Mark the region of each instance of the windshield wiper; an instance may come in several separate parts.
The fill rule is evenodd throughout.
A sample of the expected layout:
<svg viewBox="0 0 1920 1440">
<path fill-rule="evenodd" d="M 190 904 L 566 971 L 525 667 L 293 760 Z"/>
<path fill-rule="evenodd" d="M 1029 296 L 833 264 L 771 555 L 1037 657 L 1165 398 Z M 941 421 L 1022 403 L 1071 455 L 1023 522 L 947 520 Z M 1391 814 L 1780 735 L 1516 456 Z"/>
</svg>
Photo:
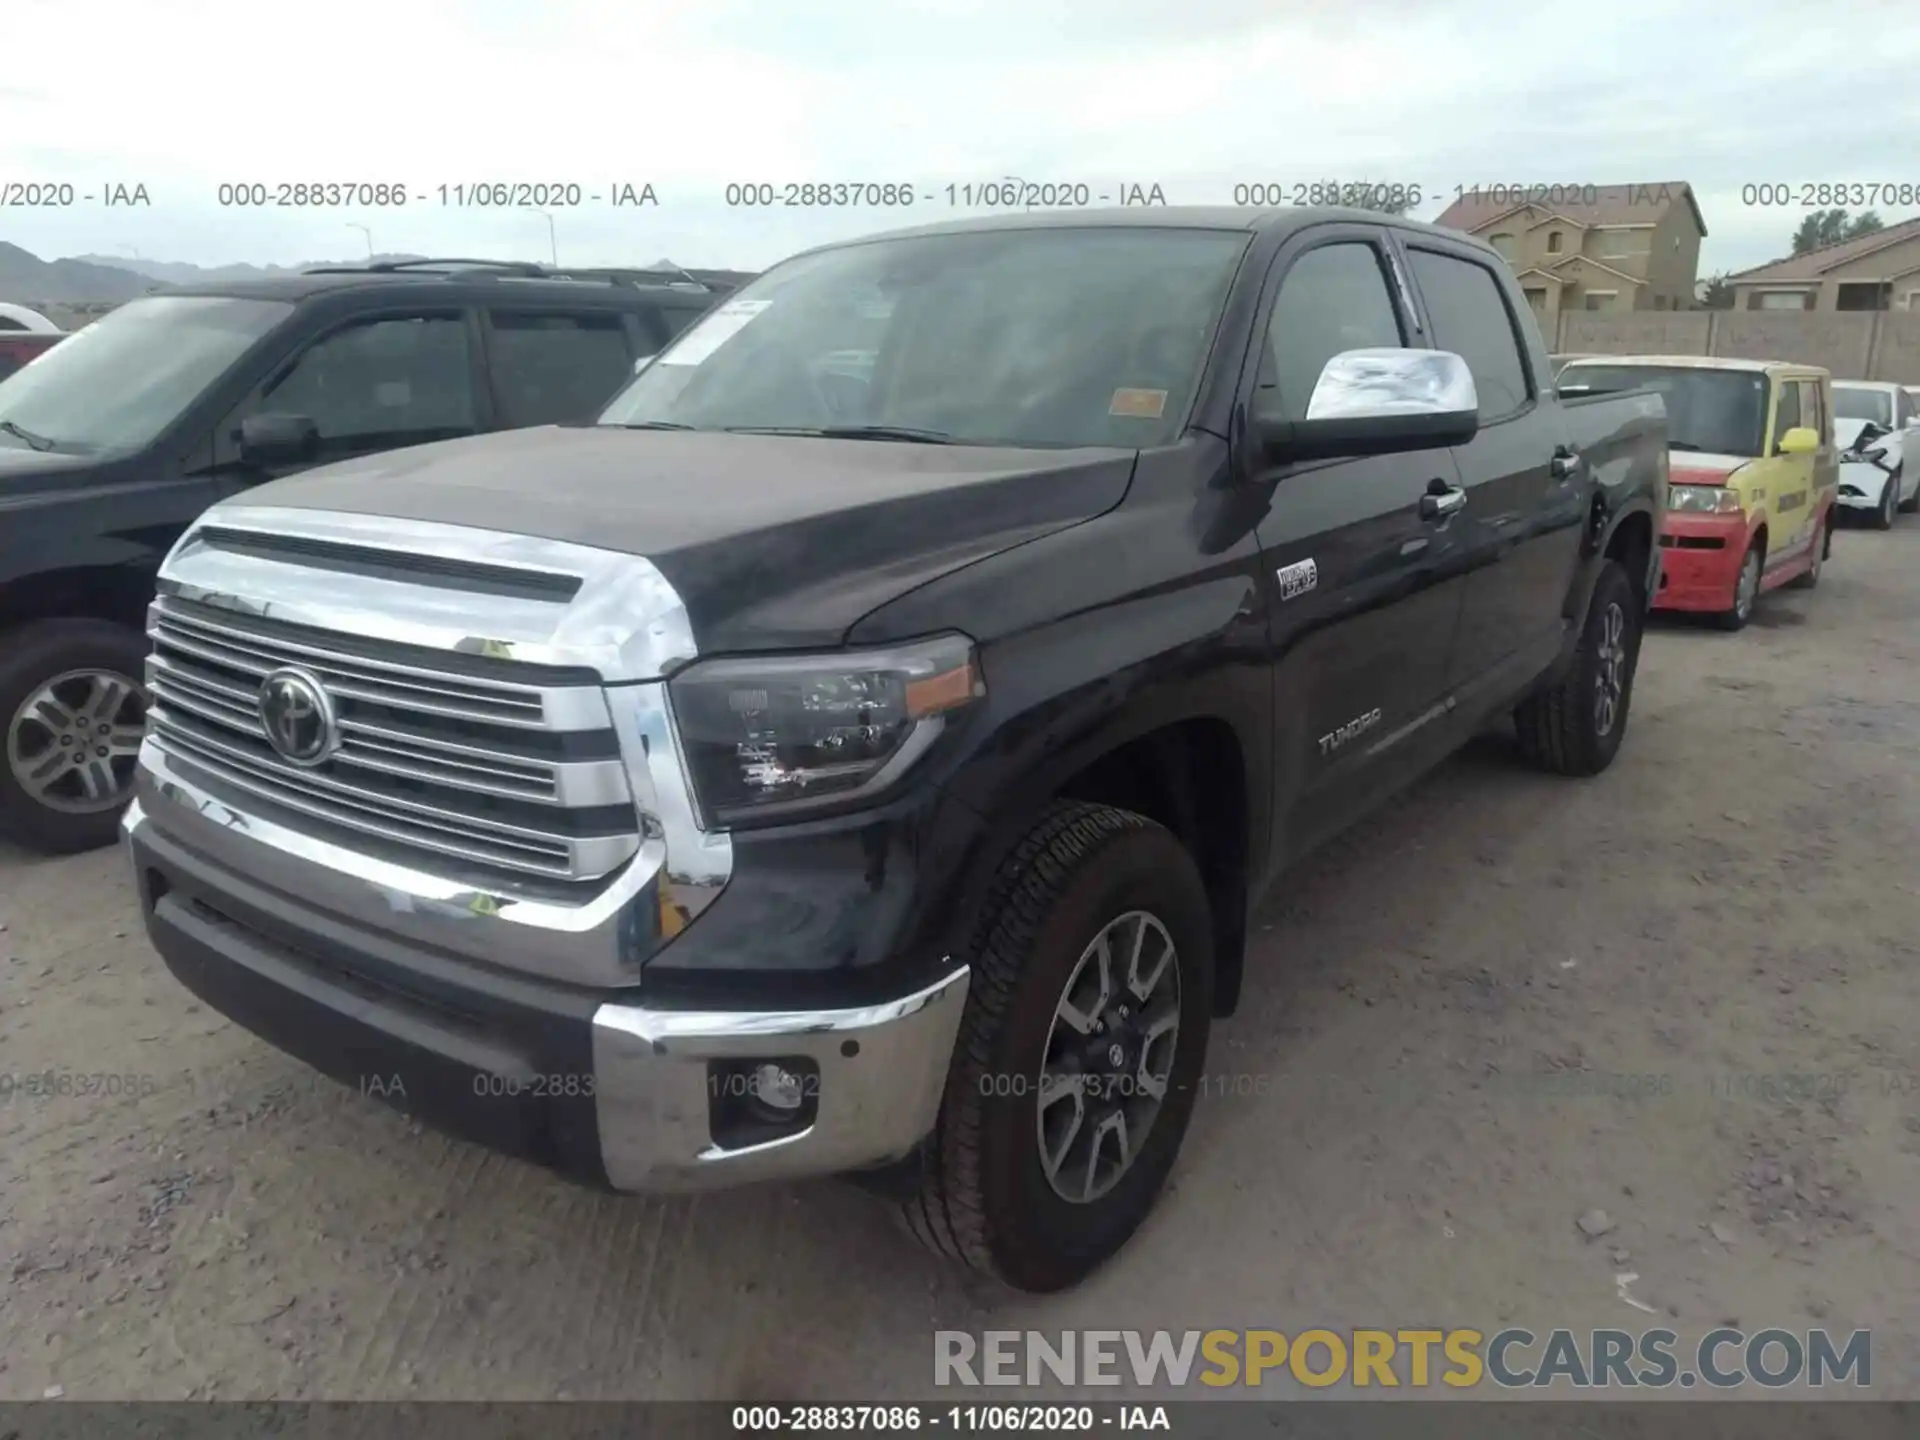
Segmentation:
<svg viewBox="0 0 1920 1440">
<path fill-rule="evenodd" d="M 32 449 L 38 452 L 45 452 L 53 450 L 57 444 L 54 440 L 35 434 L 9 420 L 0 420 L 0 431 L 13 435 L 24 442 Z"/>
<path fill-rule="evenodd" d="M 1684 441 L 1669 439 L 1667 447 L 1671 450 L 1694 452 L 1701 452 L 1704 447 Z"/>
<path fill-rule="evenodd" d="M 654 430 L 686 431 L 695 428 L 690 425 L 678 422 L 662 421 L 641 421 L 621 424 L 620 428 Z"/>
<path fill-rule="evenodd" d="M 881 425 L 859 425 L 854 426 L 801 427 L 793 426 L 742 426 L 728 427 L 729 433 L 783 435 L 825 438 L 867 440 L 892 440 L 930 444 L 953 444 L 950 433 L 935 430 Z"/>
</svg>

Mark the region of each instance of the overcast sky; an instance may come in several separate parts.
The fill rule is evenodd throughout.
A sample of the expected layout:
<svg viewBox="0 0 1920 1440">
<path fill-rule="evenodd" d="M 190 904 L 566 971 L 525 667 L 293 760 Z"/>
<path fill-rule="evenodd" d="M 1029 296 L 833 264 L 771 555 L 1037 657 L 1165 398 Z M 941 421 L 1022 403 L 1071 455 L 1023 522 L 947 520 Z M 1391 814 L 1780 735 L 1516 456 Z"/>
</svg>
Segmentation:
<svg viewBox="0 0 1920 1440">
<path fill-rule="evenodd" d="M 0 182 L 145 185 L 150 207 L 0 208 L 0 237 L 48 258 L 86 252 L 211 264 L 353 258 L 370 238 L 379 250 L 547 259 L 549 222 L 538 213 L 443 206 L 438 188 L 504 180 L 579 184 L 583 203 L 552 212 L 561 262 L 762 267 L 807 243 L 948 216 L 946 185 L 1013 177 L 1092 186 L 1159 185 L 1170 203 L 1231 203 L 1235 183 L 1329 178 L 1419 184 L 1430 198 L 1412 213 L 1430 219 L 1461 185 L 1691 181 L 1708 223 L 1701 273 L 1753 265 L 1784 252 L 1802 209 L 1742 203 L 1742 186 L 1840 181 L 1920 188 L 1920 17 L 1910 0 L 1609 0 L 1579 8 L 1473 0 L 918 0 L 625 0 L 338 0 L 280 11 L 236 0 L 1 0 L 7 33 L 0 64 Z M 747 210 L 723 203 L 728 181 L 910 182 L 921 197 L 911 209 Z M 413 196 L 403 208 L 237 210 L 216 204 L 222 182 L 397 182 Z M 614 186 L 651 183 L 659 205 L 615 209 Z M 1888 221 L 1920 214 L 1912 202 L 1877 207 Z"/>
</svg>

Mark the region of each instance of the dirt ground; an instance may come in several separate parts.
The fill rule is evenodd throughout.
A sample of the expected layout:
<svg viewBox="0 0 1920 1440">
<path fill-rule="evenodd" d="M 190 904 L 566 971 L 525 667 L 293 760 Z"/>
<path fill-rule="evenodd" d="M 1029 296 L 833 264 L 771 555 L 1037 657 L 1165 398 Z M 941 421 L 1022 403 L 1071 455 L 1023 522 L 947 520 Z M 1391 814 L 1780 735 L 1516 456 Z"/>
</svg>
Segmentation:
<svg viewBox="0 0 1920 1440">
<path fill-rule="evenodd" d="M 0 1122 L 0 1399 L 75 1398 L 888 1398 L 932 1395 L 935 1329 L 1553 1326 L 1872 1328 L 1875 1391 L 1920 1396 L 1920 566 L 1920 521 L 1889 533 L 1843 532 L 1817 592 L 1772 595 L 1743 635 L 1661 623 L 1647 639 L 1626 750 L 1606 777 L 1580 784 L 1535 775 L 1489 738 L 1290 878 L 1263 916 L 1241 1014 L 1215 1027 L 1210 1077 L 1170 1193 L 1133 1246 L 1077 1292 L 1045 1299 L 1007 1295 L 924 1256 L 865 1195 L 832 1183 L 667 1200 L 600 1197 L 429 1131 L 309 1072 L 190 1000 L 147 947 L 118 853 L 49 862 L 0 853 L 0 1071 L 132 1076 L 114 1095 L 10 1096 Z M 1590 1240 L 1575 1222 L 1598 1207 L 1614 1228 Z"/>
</svg>

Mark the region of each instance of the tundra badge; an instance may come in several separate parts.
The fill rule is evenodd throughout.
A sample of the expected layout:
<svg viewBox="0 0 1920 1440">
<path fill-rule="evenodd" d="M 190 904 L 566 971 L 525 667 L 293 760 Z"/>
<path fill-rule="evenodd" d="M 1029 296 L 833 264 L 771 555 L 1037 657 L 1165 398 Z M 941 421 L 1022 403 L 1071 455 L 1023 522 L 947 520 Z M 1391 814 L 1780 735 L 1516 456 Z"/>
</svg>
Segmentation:
<svg viewBox="0 0 1920 1440">
<path fill-rule="evenodd" d="M 1356 718 L 1339 726 L 1336 730 L 1320 737 L 1318 744 L 1322 756 L 1336 751 L 1375 726 L 1382 719 L 1382 710 L 1375 708 Z"/>
<path fill-rule="evenodd" d="M 1314 589 L 1317 585 L 1317 564 L 1312 558 L 1281 567 L 1275 572 L 1280 588 L 1280 601 L 1289 600 Z"/>
</svg>

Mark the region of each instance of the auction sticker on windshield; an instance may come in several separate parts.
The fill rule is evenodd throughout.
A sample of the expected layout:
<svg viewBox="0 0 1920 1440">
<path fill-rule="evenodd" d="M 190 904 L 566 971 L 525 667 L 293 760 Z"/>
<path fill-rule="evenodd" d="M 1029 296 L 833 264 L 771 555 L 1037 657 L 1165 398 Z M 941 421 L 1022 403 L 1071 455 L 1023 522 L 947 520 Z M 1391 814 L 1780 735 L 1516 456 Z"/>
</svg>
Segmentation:
<svg viewBox="0 0 1920 1440">
<path fill-rule="evenodd" d="M 771 305 L 771 300 L 734 300 L 724 303 L 690 330 L 658 363 L 665 365 L 698 365 L 749 324 Z"/>
<path fill-rule="evenodd" d="M 1120 388 L 1114 392 L 1110 405 L 1109 414 L 1118 417 L 1158 419 L 1162 416 L 1169 392 L 1162 389 Z"/>
</svg>

